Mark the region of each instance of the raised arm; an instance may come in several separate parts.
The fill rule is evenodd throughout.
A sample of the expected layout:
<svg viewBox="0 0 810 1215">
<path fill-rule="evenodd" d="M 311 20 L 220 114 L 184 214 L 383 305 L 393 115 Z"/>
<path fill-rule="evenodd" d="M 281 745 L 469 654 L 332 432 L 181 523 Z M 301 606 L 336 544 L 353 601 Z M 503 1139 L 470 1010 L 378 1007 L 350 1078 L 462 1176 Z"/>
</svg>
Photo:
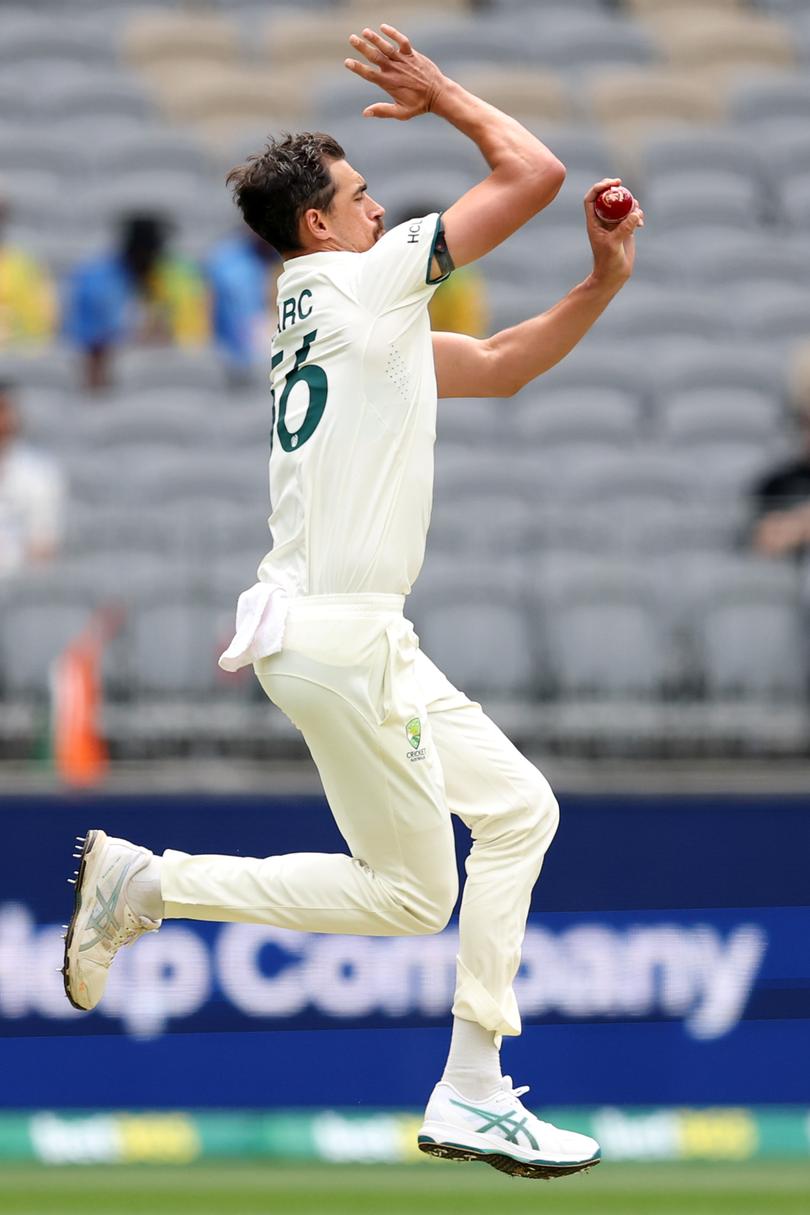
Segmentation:
<svg viewBox="0 0 810 1215">
<path fill-rule="evenodd" d="M 476 143 L 490 168 L 490 174 L 443 213 L 447 246 L 456 266 L 462 266 L 484 256 L 553 200 L 565 179 L 565 168 L 544 144 L 513 119 L 478 98 L 447 77 L 430 59 L 414 50 L 408 38 L 390 25 L 382 24 L 381 29 L 387 37 L 369 28 L 350 38 L 351 45 L 369 60 L 369 65 L 352 59 L 345 60 L 347 68 L 388 92 L 394 101 L 371 104 L 364 111 L 364 116 L 405 120 L 429 111 L 443 118 Z"/>
<path fill-rule="evenodd" d="M 634 232 L 643 222 L 643 213 L 637 206 L 619 226 L 607 227 L 594 215 L 593 203 L 598 193 L 609 185 L 619 184 L 619 179 L 606 179 L 593 186 L 584 198 L 586 222 L 594 258 L 592 273 L 548 311 L 483 340 L 452 333 L 433 333 L 433 347 L 439 397 L 509 397 L 563 359 L 585 335 L 631 275 L 635 256 Z"/>
</svg>

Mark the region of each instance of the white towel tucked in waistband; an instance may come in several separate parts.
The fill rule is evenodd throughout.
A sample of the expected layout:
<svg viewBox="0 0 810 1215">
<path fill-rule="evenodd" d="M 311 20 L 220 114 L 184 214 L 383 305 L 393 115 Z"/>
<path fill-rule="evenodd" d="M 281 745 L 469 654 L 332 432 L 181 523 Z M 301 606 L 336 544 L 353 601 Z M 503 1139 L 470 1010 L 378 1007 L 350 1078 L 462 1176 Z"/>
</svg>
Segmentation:
<svg viewBox="0 0 810 1215">
<path fill-rule="evenodd" d="M 239 596 L 236 614 L 236 633 L 229 646 L 219 659 L 219 666 L 223 669 L 232 672 L 279 651 L 282 647 L 288 608 L 288 592 L 278 585 L 258 582 Z"/>
</svg>

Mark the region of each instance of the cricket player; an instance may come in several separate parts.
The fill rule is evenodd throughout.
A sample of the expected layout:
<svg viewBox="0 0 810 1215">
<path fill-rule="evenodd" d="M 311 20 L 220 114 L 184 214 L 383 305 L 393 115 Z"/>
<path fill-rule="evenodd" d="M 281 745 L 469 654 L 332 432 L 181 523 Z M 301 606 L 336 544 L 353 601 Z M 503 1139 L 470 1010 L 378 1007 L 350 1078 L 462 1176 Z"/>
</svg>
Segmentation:
<svg viewBox="0 0 810 1215">
<path fill-rule="evenodd" d="M 434 289 L 454 269 L 479 259 L 552 201 L 563 183 L 565 167 L 519 123 L 462 89 L 390 25 L 349 39 L 360 59 L 346 60 L 347 69 L 384 89 L 392 99 L 366 108 L 367 117 L 405 121 L 431 111 L 476 143 L 489 167 L 489 174 L 443 214 L 421 215 L 385 233 L 382 209 L 333 137 L 321 134 L 286 136 L 229 173 L 229 183 L 247 224 L 279 252 L 285 264 L 278 283 L 278 330 L 272 345 L 273 435 L 270 462 L 273 549 L 260 565 L 257 584 L 239 598 L 236 637 L 220 661 L 227 670 L 251 663 L 266 693 L 303 733 L 318 768 L 329 804 L 348 848 L 345 855 L 297 854 L 252 858 L 151 851 L 93 830 L 80 842 L 75 907 L 66 938 L 64 974 L 67 996 L 77 1008 L 92 1009 L 100 1000 L 115 951 L 168 918 L 262 923 L 307 932 L 379 935 L 436 934 L 446 925 L 458 898 L 451 813 L 465 821 L 473 837 L 461 907 L 452 1039 L 446 1067 L 428 1102 L 418 1146 L 433 1155 L 488 1163 L 508 1173 L 541 1179 L 576 1172 L 600 1160 L 596 1141 L 537 1120 L 499 1066 L 500 1039 L 522 1030 L 513 988 L 532 890 L 558 822 L 558 806 L 545 778 L 424 654 L 402 607 L 422 564 L 431 506 L 437 397 L 507 397 L 566 356 L 631 274 L 639 209 L 613 229 L 598 222 L 591 206 L 604 181 L 585 197 L 586 226 L 595 258 L 592 273 L 549 311 L 486 340 L 429 331 L 428 304 Z"/>
</svg>

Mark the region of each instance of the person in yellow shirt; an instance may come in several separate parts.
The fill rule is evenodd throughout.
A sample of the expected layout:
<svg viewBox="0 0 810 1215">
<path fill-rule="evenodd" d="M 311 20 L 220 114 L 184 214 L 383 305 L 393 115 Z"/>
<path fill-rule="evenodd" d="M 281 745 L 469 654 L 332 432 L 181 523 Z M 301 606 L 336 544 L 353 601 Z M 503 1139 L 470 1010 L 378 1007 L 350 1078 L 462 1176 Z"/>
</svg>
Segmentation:
<svg viewBox="0 0 810 1215">
<path fill-rule="evenodd" d="M 48 340 L 55 332 L 57 311 L 55 290 L 47 274 L 29 254 L 6 243 L 4 237 L 10 214 L 8 202 L 0 198 L 0 349 Z"/>
<path fill-rule="evenodd" d="M 489 315 L 486 294 L 486 286 L 483 276 L 476 267 L 469 265 L 458 269 L 437 288 L 429 304 L 429 315 L 432 330 L 436 332 L 454 332 L 482 338 L 488 331 Z M 418 201 L 413 205 L 397 213 L 386 227 L 392 228 L 414 216 L 430 213 L 433 208 L 432 202 Z"/>
</svg>

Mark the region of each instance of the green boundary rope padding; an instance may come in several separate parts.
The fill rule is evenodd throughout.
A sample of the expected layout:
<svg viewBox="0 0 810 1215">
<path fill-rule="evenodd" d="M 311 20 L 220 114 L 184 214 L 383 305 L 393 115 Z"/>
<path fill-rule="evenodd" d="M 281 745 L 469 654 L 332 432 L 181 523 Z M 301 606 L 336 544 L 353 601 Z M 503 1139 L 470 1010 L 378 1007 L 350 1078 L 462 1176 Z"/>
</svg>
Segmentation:
<svg viewBox="0 0 810 1215">
<path fill-rule="evenodd" d="M 422 1159 L 415 1145 L 420 1115 L 406 1112 L 286 1111 L 263 1112 L 87 1113 L 36 1112 L 0 1114 L 0 1164 L 36 1161 L 46 1164 L 189 1163 L 204 1159 L 272 1160 L 360 1163 L 405 1163 Z M 674 1161 L 740 1161 L 770 1159 L 810 1159 L 810 1108 L 728 1108 L 703 1109 L 633 1109 L 619 1108 L 542 1110 L 543 1118 L 595 1137 L 601 1143 L 604 1159 L 629 1162 Z"/>
</svg>

